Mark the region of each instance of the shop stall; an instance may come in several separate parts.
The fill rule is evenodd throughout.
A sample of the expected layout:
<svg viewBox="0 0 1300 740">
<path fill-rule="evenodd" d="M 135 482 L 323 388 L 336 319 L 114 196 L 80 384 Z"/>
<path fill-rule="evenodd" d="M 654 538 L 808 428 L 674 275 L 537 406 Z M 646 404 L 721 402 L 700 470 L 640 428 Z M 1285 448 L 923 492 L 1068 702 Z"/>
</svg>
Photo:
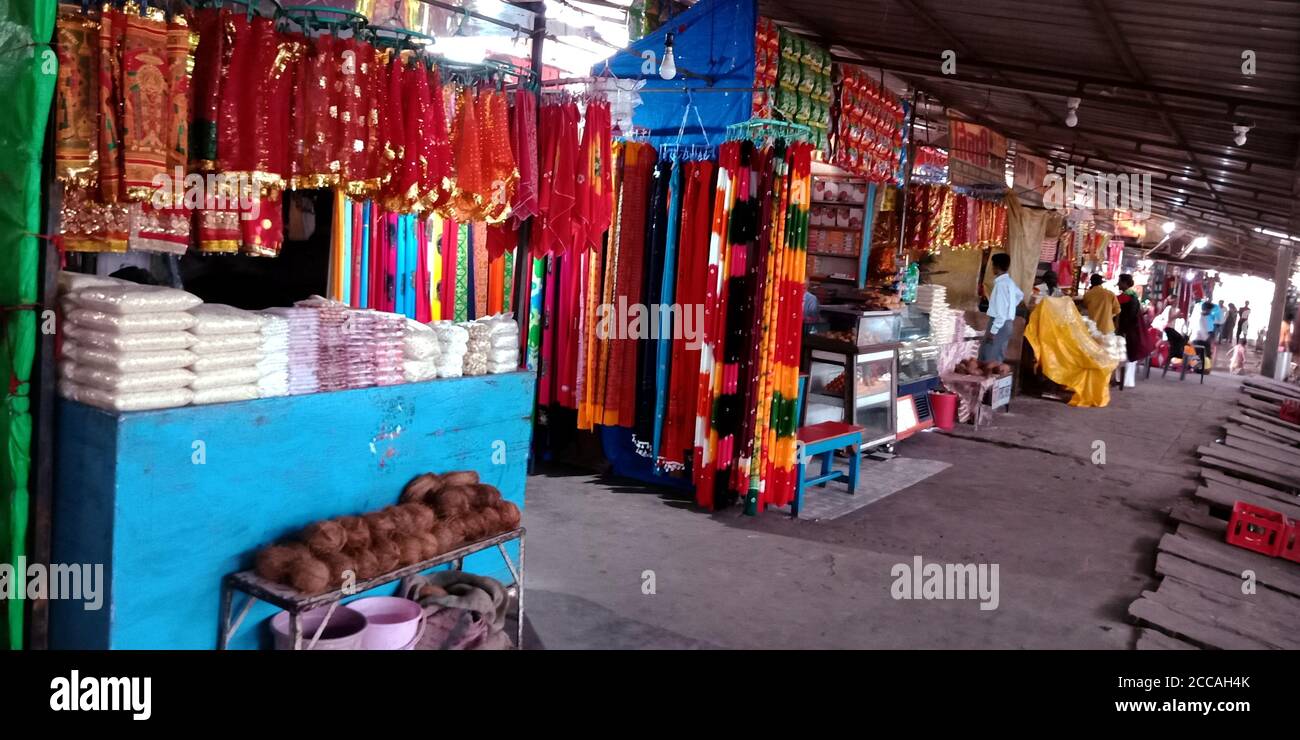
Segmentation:
<svg viewBox="0 0 1300 740">
<path fill-rule="evenodd" d="M 353 598 L 393 591 L 346 590 L 351 582 L 380 583 L 390 574 L 445 561 L 503 581 L 522 602 L 522 509 L 537 375 L 527 367 L 532 299 L 530 246 L 578 236 L 539 181 L 553 176 L 563 109 L 539 105 L 536 74 L 502 58 L 467 65 L 432 53 L 431 37 L 414 28 L 375 24 L 351 10 L 216 1 L 163 7 L 111 4 L 59 8 L 55 45 L 60 63 L 53 116 L 55 180 L 46 192 L 51 232 L 68 259 L 58 279 L 58 393 L 51 562 L 103 565 L 104 607 L 91 611 L 78 601 L 53 602 L 49 645 L 62 648 L 215 647 L 223 582 L 242 570 L 265 576 L 263 552 L 284 547 L 301 578 L 282 582 L 300 603 L 331 593 Z M 364 541 L 294 550 L 309 524 L 372 516 Z M 244 626 L 229 647 L 268 647 L 271 606 L 236 603 Z M 408 484 L 424 474 L 458 473 L 455 495 L 411 500 Z M 609 139 L 595 104 L 587 110 L 587 147 Z M 479 553 L 479 540 L 502 545 Z"/>
</svg>

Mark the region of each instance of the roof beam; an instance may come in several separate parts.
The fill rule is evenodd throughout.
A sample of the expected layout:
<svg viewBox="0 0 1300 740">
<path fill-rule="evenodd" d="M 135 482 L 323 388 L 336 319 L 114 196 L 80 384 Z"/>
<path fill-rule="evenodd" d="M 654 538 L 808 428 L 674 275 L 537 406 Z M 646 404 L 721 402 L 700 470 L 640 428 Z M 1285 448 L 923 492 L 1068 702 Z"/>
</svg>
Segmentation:
<svg viewBox="0 0 1300 740">
<path fill-rule="evenodd" d="M 1001 84 L 1010 90 L 1032 92 L 1065 98 L 1072 96 L 1094 101 L 1118 105 L 1136 105 L 1124 99 L 1122 91 L 1150 94 L 1159 94 L 1212 103 L 1219 107 L 1221 114 L 1231 117 L 1241 108 L 1260 109 L 1265 119 L 1296 122 L 1299 115 L 1283 116 L 1276 113 L 1300 114 L 1300 104 L 1267 98 L 1242 97 L 1216 94 L 1197 88 L 1183 88 L 1152 84 L 1145 81 L 1080 74 L 1076 71 L 1051 70 L 1006 63 L 985 63 L 975 59 L 960 59 L 958 69 L 999 79 L 1003 73 L 1034 77 L 1070 86 L 1068 91 L 1038 83 L 1000 82 L 984 82 L 995 86 Z M 978 84 L 982 79 L 962 77 L 963 72 L 953 75 L 943 75 L 937 71 L 939 56 L 937 51 L 905 48 L 847 39 L 833 43 L 849 50 L 870 52 L 874 55 L 911 59 L 928 63 L 924 70 L 898 70 L 914 74 L 933 74 L 936 78 Z M 893 0 L 906 7 L 907 0 Z M 1099 92 L 1088 91 L 1089 87 L 1100 88 Z M 928 26 L 935 20 L 925 20 Z"/>
</svg>

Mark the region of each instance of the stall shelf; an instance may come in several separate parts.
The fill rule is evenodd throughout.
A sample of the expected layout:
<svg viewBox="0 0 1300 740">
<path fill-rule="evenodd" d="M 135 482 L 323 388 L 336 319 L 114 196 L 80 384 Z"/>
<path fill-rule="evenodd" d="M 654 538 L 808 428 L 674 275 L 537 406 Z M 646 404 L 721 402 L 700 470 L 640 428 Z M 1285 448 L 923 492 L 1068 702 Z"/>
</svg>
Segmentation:
<svg viewBox="0 0 1300 740">
<path fill-rule="evenodd" d="M 524 528 L 520 527 L 463 546 L 418 563 L 412 564 L 354 585 L 346 590 L 338 588 L 318 594 L 303 594 L 288 586 L 266 580 L 250 570 L 230 574 L 224 579 L 221 596 L 220 631 L 218 638 L 218 649 L 224 650 L 253 606 L 260 601 L 290 612 L 290 635 L 294 650 L 303 649 L 304 638 L 308 639 L 306 649 L 311 649 L 324 631 L 338 606 L 355 595 L 397 582 L 406 577 L 446 566 L 462 571 L 466 557 L 496 548 L 513 579 L 508 589 L 514 597 L 517 608 L 516 648 L 523 646 L 524 602 Z M 305 635 L 301 617 L 303 613 L 321 607 L 328 607 L 326 616 L 312 635 Z M 233 615 L 234 595 L 237 591 L 247 597 L 237 615 Z M 512 561 L 505 543 L 518 540 L 518 562 Z"/>
<path fill-rule="evenodd" d="M 53 562 L 102 564 L 102 602 L 96 610 L 83 601 L 53 600 L 51 607 L 51 645 L 63 649 L 171 648 L 210 649 L 216 646 L 222 583 L 227 574 L 249 568 L 258 549 L 288 537 L 316 520 L 376 510 L 396 502 L 404 484 L 423 472 L 475 470 L 483 482 L 500 488 L 503 498 L 523 507 L 535 382 L 534 373 L 518 372 L 233 403 L 118 414 L 63 399 L 58 406 L 57 494 L 54 515 Z M 277 609 L 261 602 L 248 612 L 242 629 L 228 645 L 232 648 L 270 647 L 270 630 L 260 627 Z M 509 583 L 513 576 L 494 552 L 466 555 L 465 569 Z M 519 558 L 519 542 L 505 544 L 511 558 Z M 391 583 L 367 595 L 386 595 L 397 588 Z"/>
</svg>

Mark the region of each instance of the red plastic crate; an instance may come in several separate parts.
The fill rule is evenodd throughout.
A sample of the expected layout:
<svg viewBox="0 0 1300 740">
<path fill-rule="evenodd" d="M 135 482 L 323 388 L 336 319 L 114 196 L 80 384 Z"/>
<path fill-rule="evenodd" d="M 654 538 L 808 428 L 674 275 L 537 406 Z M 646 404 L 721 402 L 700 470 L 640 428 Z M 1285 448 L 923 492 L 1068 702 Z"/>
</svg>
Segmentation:
<svg viewBox="0 0 1300 740">
<path fill-rule="evenodd" d="M 1281 553 L 1287 522 L 1286 517 L 1279 512 L 1238 501 L 1234 505 L 1233 512 L 1228 525 L 1226 541 L 1231 544 L 1277 558 Z"/>
<path fill-rule="evenodd" d="M 1286 400 L 1281 405 L 1279 415 L 1282 420 L 1292 423 L 1300 424 L 1300 402 L 1293 400 Z"/>
<path fill-rule="evenodd" d="M 1300 522 L 1288 519 L 1287 523 L 1282 536 L 1282 543 L 1278 556 L 1295 562 L 1300 562 Z"/>
</svg>

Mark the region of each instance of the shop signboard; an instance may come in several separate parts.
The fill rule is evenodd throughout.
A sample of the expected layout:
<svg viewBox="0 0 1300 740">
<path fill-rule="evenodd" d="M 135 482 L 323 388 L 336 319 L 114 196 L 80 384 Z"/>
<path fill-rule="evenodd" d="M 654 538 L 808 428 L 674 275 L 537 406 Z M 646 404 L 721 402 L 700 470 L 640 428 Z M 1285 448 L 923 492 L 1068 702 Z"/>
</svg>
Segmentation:
<svg viewBox="0 0 1300 740">
<path fill-rule="evenodd" d="M 1007 139 L 986 127 L 955 119 L 949 119 L 950 146 L 949 151 L 949 180 L 955 186 L 994 185 L 1006 186 L 1006 167 Z"/>
<path fill-rule="evenodd" d="M 1020 200 L 1031 205 L 1042 206 L 1046 186 L 1046 179 L 1048 168 L 1047 159 L 1017 152 L 1015 157 L 1013 186 Z"/>
</svg>

